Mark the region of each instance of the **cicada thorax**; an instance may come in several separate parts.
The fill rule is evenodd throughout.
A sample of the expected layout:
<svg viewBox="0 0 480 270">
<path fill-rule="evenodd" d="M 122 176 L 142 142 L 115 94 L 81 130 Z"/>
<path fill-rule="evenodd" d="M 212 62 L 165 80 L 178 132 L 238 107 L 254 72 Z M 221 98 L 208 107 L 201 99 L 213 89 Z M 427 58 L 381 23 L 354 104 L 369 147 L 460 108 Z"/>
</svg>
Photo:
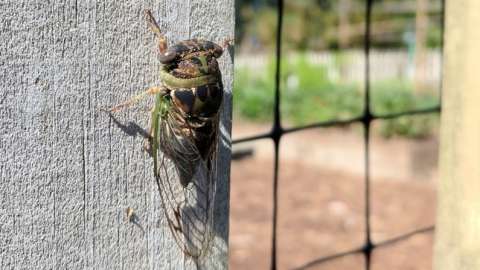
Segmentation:
<svg viewBox="0 0 480 270">
<path fill-rule="evenodd" d="M 170 47 L 164 55 L 163 61 L 164 65 L 162 72 L 168 73 L 169 79 L 164 81 L 165 86 L 170 90 L 169 95 L 174 108 L 175 117 L 181 132 L 185 136 L 191 138 L 194 142 L 199 152 L 204 160 L 208 160 L 214 150 L 214 146 L 218 127 L 218 112 L 220 108 L 223 97 L 223 87 L 219 68 L 217 58 L 221 56 L 223 49 L 218 45 L 210 41 L 200 40 L 186 40 Z"/>
<path fill-rule="evenodd" d="M 216 83 L 198 86 L 199 87 L 185 88 L 173 89 L 170 93 L 172 100 L 175 104 L 178 107 L 185 113 L 187 117 L 195 117 L 206 118 L 214 116 L 218 111 L 222 100 L 223 92 L 221 81 Z"/>
</svg>

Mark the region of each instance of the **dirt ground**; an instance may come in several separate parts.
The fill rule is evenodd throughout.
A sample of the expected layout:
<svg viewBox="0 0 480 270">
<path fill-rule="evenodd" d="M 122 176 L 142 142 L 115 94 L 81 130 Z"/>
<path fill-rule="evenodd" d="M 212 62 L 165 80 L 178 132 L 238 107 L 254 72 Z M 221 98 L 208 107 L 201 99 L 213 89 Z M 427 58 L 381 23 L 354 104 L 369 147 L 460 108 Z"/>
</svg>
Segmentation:
<svg viewBox="0 0 480 270">
<path fill-rule="evenodd" d="M 280 146 L 280 165 L 278 189 L 278 215 L 277 256 L 279 269 L 298 269 L 319 258 L 361 247 L 365 238 L 365 180 L 363 135 L 360 127 L 345 129 L 317 129 L 284 136 Z M 411 140 L 395 138 L 387 140 L 373 134 L 371 142 L 371 195 L 371 225 L 373 242 L 377 243 L 434 224 L 435 211 L 437 139 Z M 235 145 L 234 150 L 245 149 L 253 150 L 253 155 L 233 162 L 231 178 L 230 269 L 268 269 L 271 261 L 273 186 L 273 144 L 269 139 L 255 142 Z M 404 241 L 375 249 L 372 256 L 372 269 L 389 269 L 416 270 L 431 269 L 433 234 L 429 232 L 416 235 Z M 364 269 L 364 257 L 360 253 L 312 266 L 307 269 Z M 242 137 L 269 128 L 264 126 L 238 125 L 234 127 L 234 137 Z"/>
</svg>

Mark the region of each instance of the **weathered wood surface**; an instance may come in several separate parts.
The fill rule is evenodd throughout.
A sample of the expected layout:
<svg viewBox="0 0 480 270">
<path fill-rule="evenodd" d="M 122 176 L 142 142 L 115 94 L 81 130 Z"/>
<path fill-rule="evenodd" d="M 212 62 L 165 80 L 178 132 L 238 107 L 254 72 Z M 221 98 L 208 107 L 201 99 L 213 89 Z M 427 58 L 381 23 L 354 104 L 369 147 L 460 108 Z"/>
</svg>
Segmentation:
<svg viewBox="0 0 480 270">
<path fill-rule="evenodd" d="M 480 77 L 478 73 L 480 69 L 480 17 L 478 13 L 480 9 L 480 0 L 465 0 L 460 3 L 456 1 L 446 1 L 446 19 L 444 77 L 444 88 L 442 96 L 441 142 L 440 155 L 440 181 L 439 186 L 434 269 L 439 270 L 475 270 L 480 269 Z"/>
<path fill-rule="evenodd" d="M 0 269 L 193 269 L 197 268 L 179 250 L 171 237 L 160 206 L 160 199 L 154 182 L 151 158 L 142 150 L 144 129 L 148 126 L 150 100 L 135 108 L 118 113 L 112 118 L 98 109 L 121 102 L 152 85 L 158 85 L 159 64 L 154 36 L 147 27 L 142 10 L 150 8 L 171 42 L 194 37 L 200 37 L 219 42 L 228 37 L 232 39 L 234 28 L 233 0 L 219 0 L 81 1 L 74 0 L 54 1 L 6 0 L 0 2 L 0 87 Z M 231 52 L 226 52 L 220 60 L 226 93 L 222 115 L 221 166 L 215 208 L 215 245 L 204 269 L 227 268 L 228 196 L 230 156 L 231 98 L 233 63 Z M 127 222 L 126 207 L 131 207 L 138 217 L 138 225 Z"/>
</svg>

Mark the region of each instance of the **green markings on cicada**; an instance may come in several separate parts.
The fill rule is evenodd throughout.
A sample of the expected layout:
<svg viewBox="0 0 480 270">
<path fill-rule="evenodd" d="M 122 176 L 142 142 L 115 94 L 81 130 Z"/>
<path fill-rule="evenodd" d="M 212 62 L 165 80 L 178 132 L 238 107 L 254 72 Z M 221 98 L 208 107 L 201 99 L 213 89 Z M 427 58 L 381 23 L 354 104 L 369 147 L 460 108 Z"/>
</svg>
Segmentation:
<svg viewBox="0 0 480 270">
<path fill-rule="evenodd" d="M 170 103 L 166 96 L 161 94 L 157 94 L 155 103 L 154 108 L 152 112 L 152 154 L 154 162 L 154 172 L 156 177 L 158 177 L 158 161 L 157 152 L 159 148 L 159 125 L 160 121 L 164 119 L 167 115 L 169 111 L 170 107 Z"/>
<path fill-rule="evenodd" d="M 152 128 L 152 136 L 151 140 L 152 151 L 152 155 L 154 162 L 154 171 L 155 177 L 158 177 L 158 160 L 157 153 L 159 146 L 158 136 L 159 134 L 159 115 L 161 104 L 163 99 L 160 94 L 157 94 L 155 103 L 151 118 L 152 118 L 152 124 L 151 122 Z"/>
<path fill-rule="evenodd" d="M 170 110 L 170 105 L 171 107 L 170 100 L 165 95 L 161 94 L 157 94 L 156 97 L 154 108 L 152 112 L 152 144 L 151 142 L 152 150 L 152 154 L 154 162 L 154 172 L 156 177 L 158 177 L 158 161 L 157 152 L 159 148 L 159 124 L 168 114 Z"/>
<path fill-rule="evenodd" d="M 163 81 L 165 85 L 171 88 L 191 88 L 209 84 L 214 83 L 217 81 L 217 77 L 213 75 L 207 75 L 191 78 L 179 78 L 172 75 L 167 71 L 167 70 L 163 69 L 160 72 L 160 77 Z"/>
<path fill-rule="evenodd" d="M 208 64 L 205 56 L 203 55 L 196 57 L 200 60 L 201 64 L 201 67 L 199 68 L 204 74 L 208 74 L 209 70 Z"/>
<path fill-rule="evenodd" d="M 159 115 L 162 120 L 166 118 L 171 108 L 171 100 L 169 97 L 162 95 L 160 95 L 161 100 L 160 104 Z"/>
</svg>

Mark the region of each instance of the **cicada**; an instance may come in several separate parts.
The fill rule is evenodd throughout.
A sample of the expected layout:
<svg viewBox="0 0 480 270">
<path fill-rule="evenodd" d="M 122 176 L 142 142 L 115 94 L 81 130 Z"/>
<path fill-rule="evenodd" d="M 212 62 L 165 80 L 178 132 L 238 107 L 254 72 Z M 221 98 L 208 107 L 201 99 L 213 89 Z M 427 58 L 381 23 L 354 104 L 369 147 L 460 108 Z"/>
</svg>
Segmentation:
<svg viewBox="0 0 480 270">
<path fill-rule="evenodd" d="M 219 130 L 219 117 L 223 96 L 223 88 L 221 74 L 217 60 L 222 54 L 225 47 L 229 45 L 227 40 L 223 47 L 209 40 L 195 39 L 182 41 L 168 47 L 167 40 L 161 31 L 151 12 L 147 10 L 145 14 L 150 27 L 158 39 L 159 58 L 162 65 L 160 76 L 163 84 L 152 88 L 126 102 L 111 108 L 110 111 L 115 111 L 135 103 L 149 95 L 155 95 L 155 103 L 151 112 L 151 128 L 146 147 L 153 157 L 154 176 L 157 184 L 168 225 L 178 245 L 186 255 L 197 258 L 204 255 L 212 238 L 213 215 Z"/>
</svg>

